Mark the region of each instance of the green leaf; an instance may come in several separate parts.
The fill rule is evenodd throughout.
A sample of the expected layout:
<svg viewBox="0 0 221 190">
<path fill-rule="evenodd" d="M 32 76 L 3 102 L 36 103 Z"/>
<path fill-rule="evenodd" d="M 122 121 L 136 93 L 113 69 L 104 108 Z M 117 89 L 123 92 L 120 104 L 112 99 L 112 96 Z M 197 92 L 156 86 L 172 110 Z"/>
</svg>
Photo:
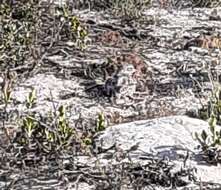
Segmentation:
<svg viewBox="0 0 221 190">
<path fill-rule="evenodd" d="M 37 98 L 36 97 L 36 91 L 34 88 L 29 94 L 27 97 L 27 101 L 26 99 L 27 103 L 27 108 L 32 108 L 32 107 L 35 102 Z"/>
<path fill-rule="evenodd" d="M 85 145 L 91 145 L 92 144 L 92 140 L 90 138 L 86 137 L 83 141 Z"/>
<path fill-rule="evenodd" d="M 213 135 L 215 134 L 215 128 L 217 121 L 214 115 L 212 115 L 209 121 L 210 130 Z"/>
<path fill-rule="evenodd" d="M 218 100 L 217 105 L 218 108 L 217 108 L 220 113 L 221 111 L 221 100 Z"/>
<path fill-rule="evenodd" d="M 62 105 L 61 105 L 58 110 L 59 110 L 60 115 L 64 115 L 65 111 L 65 107 Z"/>
<path fill-rule="evenodd" d="M 201 146 L 204 146 L 205 144 L 199 137 L 198 133 L 196 132 L 195 131 L 195 136 L 197 141 L 199 142 Z"/>
<path fill-rule="evenodd" d="M 201 134 L 202 140 L 205 141 L 206 141 L 206 140 L 208 136 L 205 130 L 203 130 Z"/>
<path fill-rule="evenodd" d="M 105 118 L 103 113 L 100 113 L 98 116 L 96 127 L 96 130 L 97 132 L 102 131 L 105 129 Z"/>
</svg>

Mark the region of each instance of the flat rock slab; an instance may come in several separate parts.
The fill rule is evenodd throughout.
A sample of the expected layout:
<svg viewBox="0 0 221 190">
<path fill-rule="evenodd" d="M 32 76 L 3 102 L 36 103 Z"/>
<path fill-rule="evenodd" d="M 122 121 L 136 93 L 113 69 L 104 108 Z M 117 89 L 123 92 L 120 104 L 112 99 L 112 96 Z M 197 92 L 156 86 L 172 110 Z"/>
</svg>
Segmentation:
<svg viewBox="0 0 221 190">
<path fill-rule="evenodd" d="M 196 167 L 197 169 L 197 175 L 198 179 L 206 182 L 221 183 L 221 166 L 212 166 L 205 163 L 199 153 L 200 152 L 197 148 L 198 142 L 194 140 L 193 135 L 196 132 L 201 132 L 204 128 L 204 130 L 208 130 L 208 123 L 204 121 L 197 119 L 190 118 L 186 116 L 171 116 L 162 118 L 142 121 L 133 122 L 124 124 L 117 125 L 107 128 L 104 132 L 100 137 L 100 141 L 101 145 L 104 149 L 109 147 L 113 145 L 114 143 L 122 149 L 126 151 L 129 150 L 133 146 L 138 144 L 139 145 L 136 150 L 130 152 L 131 157 L 136 160 L 145 155 L 150 154 L 159 157 L 167 156 L 170 160 L 174 161 L 178 165 L 182 165 L 184 158 L 189 150 L 190 156 L 187 162 L 187 166 Z"/>
</svg>

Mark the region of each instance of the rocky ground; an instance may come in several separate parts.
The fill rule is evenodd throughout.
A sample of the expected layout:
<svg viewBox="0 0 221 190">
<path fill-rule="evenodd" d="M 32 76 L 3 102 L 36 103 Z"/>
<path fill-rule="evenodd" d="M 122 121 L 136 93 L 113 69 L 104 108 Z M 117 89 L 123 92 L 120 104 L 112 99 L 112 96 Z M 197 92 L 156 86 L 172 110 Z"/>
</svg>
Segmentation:
<svg viewBox="0 0 221 190">
<path fill-rule="evenodd" d="M 58 40 L 50 44 L 51 39 L 46 38 L 45 33 L 41 36 L 47 45 L 45 49 L 40 49 L 41 57 L 34 66 L 27 65 L 19 67 L 9 68 L 15 80 L 12 93 L 12 102 L 6 107 L 11 116 L 2 124 L 9 129 L 19 129 L 18 119 L 30 113 L 36 113 L 43 116 L 63 105 L 67 108 L 67 117 L 71 127 L 75 127 L 76 121 L 82 120 L 84 129 L 93 128 L 100 113 L 104 114 L 106 126 L 114 126 L 125 122 L 125 128 L 129 131 L 139 127 L 138 120 L 146 120 L 157 118 L 166 125 L 176 119 L 175 115 L 188 115 L 199 117 L 198 110 L 207 104 L 212 87 L 211 79 L 217 85 L 220 81 L 220 56 L 221 40 L 220 36 L 221 28 L 221 8 L 213 8 L 190 7 L 181 3 L 170 7 L 169 2 L 164 4 L 155 3 L 139 12 L 138 19 L 129 19 L 120 13 L 114 14 L 109 10 L 72 9 L 72 14 L 78 17 L 82 24 L 86 28 L 88 33 L 83 50 L 75 47 L 74 43 L 67 39 L 63 40 L 57 36 L 53 39 Z M 103 179 L 93 175 L 93 180 L 84 180 L 91 174 L 87 170 L 79 172 L 75 167 L 72 171 L 72 175 L 75 171 L 78 177 L 73 177 L 74 184 L 67 182 L 71 179 L 66 176 L 68 172 L 64 168 L 65 163 L 59 162 L 55 172 L 47 170 L 49 176 L 44 176 L 45 167 L 39 172 L 38 178 L 35 170 L 29 171 L 14 170 L 3 167 L 0 180 L 3 188 L 8 189 L 14 188 L 19 189 L 23 185 L 23 189 L 63 189 L 75 189 L 81 176 L 86 186 L 78 189 L 106 189 L 98 181 Z M 26 103 L 27 96 L 35 88 L 37 97 L 34 107 L 27 109 Z M 150 137 L 157 142 L 163 127 L 159 131 L 150 130 Z M 174 133 L 171 138 L 177 136 L 185 138 L 184 133 L 170 129 L 166 136 Z M 2 111 L 0 120 L 5 120 L 5 105 L 2 98 L 0 107 Z M 0 80 L 3 87 L 6 68 L 2 67 Z M 203 181 L 208 182 L 221 183 L 221 178 L 206 180 L 205 175 Z M 52 20 L 48 17 L 45 22 L 49 27 L 54 27 Z M 191 140 L 182 144 L 179 139 L 172 144 L 186 146 Z M 93 167 L 94 162 L 87 163 L 81 168 Z M 123 189 L 123 187 L 107 186 L 107 189 Z M 221 170 L 216 168 L 210 173 L 216 172 L 218 176 Z M 170 116 L 167 121 L 160 118 L 166 116 Z M 81 156 L 79 162 L 84 162 L 84 156 Z M 85 157 L 90 161 L 96 157 Z M 198 145 L 191 143 L 191 148 Z M 140 143 L 139 138 L 133 142 Z M 6 135 L 2 130 L 1 136 Z M 154 137 L 154 133 L 160 134 Z M 167 146 L 171 145 L 169 140 Z M 106 133 L 110 133 L 108 128 Z M 80 185 L 84 185 L 83 181 Z"/>
<path fill-rule="evenodd" d="M 208 77 L 211 68 L 215 78 L 219 80 L 219 47 L 212 47 L 208 49 L 202 45 L 204 40 L 210 46 L 210 41 L 217 37 L 220 29 L 218 11 L 216 19 L 212 19 L 217 9 L 198 9 L 170 10 L 155 8 L 143 12 L 142 21 L 134 21 L 128 24 L 124 23 L 120 20 L 108 17 L 104 12 L 85 11 L 76 11 L 76 15 L 86 22 L 89 32 L 89 40 L 87 47 L 83 52 L 74 50 L 66 44 L 59 47 L 54 47 L 55 51 L 45 58 L 43 63 L 38 67 L 33 75 L 18 82 L 14 91 L 13 95 L 17 108 L 21 111 L 25 110 L 24 105 L 27 95 L 32 88 L 36 89 L 38 98 L 37 99 L 36 111 L 44 111 L 49 110 L 51 106 L 50 99 L 51 93 L 55 102 L 69 106 L 72 119 L 81 112 L 82 116 L 88 118 L 95 117 L 97 113 L 103 111 L 111 123 L 124 122 L 141 119 L 146 119 L 168 115 L 185 114 L 189 111 L 195 112 L 202 106 L 201 102 L 205 103 L 209 91 L 212 87 Z M 122 67 L 117 75 L 118 79 L 116 84 L 108 84 L 108 80 L 102 71 L 98 72 L 99 68 L 93 68 L 91 72 L 97 72 L 97 77 L 101 84 L 96 86 L 95 78 L 88 73 L 84 74 L 85 67 L 95 64 L 100 65 L 107 62 L 107 59 L 111 59 L 115 63 L 118 59 Z M 116 96 L 111 102 L 108 98 L 107 89 L 102 92 L 98 92 L 100 86 L 105 87 L 105 83 L 107 88 L 112 88 L 114 94 L 116 90 Z M 140 75 L 139 71 L 139 67 L 143 67 L 147 70 Z M 110 67 L 110 75 L 114 75 Z M 134 73 L 138 73 L 139 77 L 135 77 Z M 116 86 L 120 87 L 119 93 Z M 137 63 L 142 66 L 136 66 Z"/>
</svg>

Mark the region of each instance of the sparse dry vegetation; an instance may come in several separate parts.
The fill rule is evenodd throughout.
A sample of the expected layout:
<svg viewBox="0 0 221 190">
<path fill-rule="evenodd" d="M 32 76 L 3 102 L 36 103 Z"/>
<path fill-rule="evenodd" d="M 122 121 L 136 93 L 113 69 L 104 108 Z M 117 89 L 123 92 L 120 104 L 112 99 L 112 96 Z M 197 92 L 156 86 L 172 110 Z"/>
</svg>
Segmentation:
<svg viewBox="0 0 221 190">
<path fill-rule="evenodd" d="M 100 134 L 112 123 L 119 123 L 130 120 L 125 118 L 116 111 L 108 121 L 107 113 L 100 111 L 95 118 L 84 119 L 81 115 L 75 120 L 68 118 L 72 114 L 69 105 L 55 102 L 51 93 L 51 107 L 49 112 L 40 113 L 36 108 L 39 102 L 37 90 L 33 86 L 29 87 L 31 91 L 25 96 L 24 108 L 15 109 L 19 102 L 13 95 L 16 86 L 28 77 L 44 72 L 60 74 L 64 79 L 79 75 L 84 79 L 90 79 L 89 84 L 86 80 L 80 85 L 84 85 L 84 91 L 91 101 L 96 97 L 109 105 L 122 106 L 123 110 L 131 108 L 137 111 L 139 119 L 150 118 L 176 114 L 172 105 L 160 100 L 154 104 L 158 104 L 158 110 L 152 111 L 151 106 L 151 100 L 146 101 L 142 106 L 140 102 L 150 95 L 157 94 L 161 97 L 176 90 L 172 87 L 163 91 L 159 81 L 153 79 L 153 74 L 145 62 L 146 57 L 136 49 L 135 45 L 128 40 L 131 39 L 138 44 L 142 44 L 142 40 L 151 41 L 150 47 L 157 46 L 160 39 L 138 31 L 136 27 L 139 23 L 148 25 L 157 25 L 157 19 L 149 18 L 143 14 L 144 10 L 152 6 L 152 0 L 95 0 L 87 1 L 77 0 L 74 4 L 70 1 L 67 5 L 57 6 L 52 3 L 36 0 L 11 1 L 1 0 L 0 5 L 0 73 L 3 80 L 1 84 L 0 108 L 1 112 L 0 117 L 1 126 L 0 155 L 0 169 L 4 170 L 4 175 L 6 179 L 5 189 L 18 189 L 25 185 L 31 185 L 24 182 L 20 183 L 26 177 L 22 176 L 14 179 L 7 177 L 14 172 L 20 174 L 32 170 L 37 173 L 27 174 L 34 176 L 38 174 L 46 178 L 55 176 L 65 188 L 70 184 L 76 189 L 81 182 L 89 183 L 96 189 L 141 189 L 145 188 L 152 189 L 158 186 L 165 188 L 173 188 L 184 187 L 191 182 L 198 184 L 194 173 L 197 168 L 187 168 L 185 159 L 183 165 L 177 172 L 173 171 L 175 165 L 165 158 L 161 159 L 153 157 L 146 157 L 147 164 L 134 163 L 131 159 L 129 153 L 119 149 L 115 144 L 111 147 L 115 151 L 110 154 L 110 162 L 104 165 L 98 157 L 101 153 L 106 153 L 110 148 L 105 150 L 98 146 L 97 141 Z M 206 116 L 210 118 L 210 133 L 203 131 L 194 135 L 200 144 L 205 156 L 210 163 L 220 162 L 221 131 L 216 131 L 216 123 L 220 124 L 221 103 L 220 90 L 216 90 L 212 96 Z M 121 24 L 131 26 L 131 29 L 105 24 L 98 24 L 88 18 L 84 20 L 79 16 L 78 11 L 84 9 L 107 12 L 115 19 L 119 19 Z M 50 56 L 77 57 L 86 60 L 93 56 L 98 56 L 106 58 L 94 63 L 83 64 L 75 70 L 66 66 L 60 67 L 55 61 L 48 58 Z M 124 89 L 118 84 L 119 74 L 125 65 L 133 66 L 126 71 L 130 79 L 123 78 L 122 83 L 125 86 L 131 82 L 138 81 L 134 89 L 137 94 L 133 97 L 129 94 L 123 94 L 124 103 L 116 104 L 116 98 Z M 196 40 L 202 48 L 220 48 L 220 37 L 214 37 Z M 193 1 L 195 7 L 211 7 L 219 5 L 220 1 L 199 2 Z M 103 51 L 93 53 L 93 46 L 88 48 L 89 42 L 94 44 L 104 44 L 107 50 L 105 56 Z M 95 159 L 92 165 L 78 162 L 78 158 Z M 166 8 L 169 1 L 159 1 L 161 8 Z M 113 53 L 107 48 L 113 46 L 120 49 Z M 67 95 L 75 96 L 76 92 Z M 129 104 L 124 100 L 130 99 Z M 63 100 L 67 96 L 62 94 Z M 189 179 L 184 181 L 183 176 Z"/>
</svg>

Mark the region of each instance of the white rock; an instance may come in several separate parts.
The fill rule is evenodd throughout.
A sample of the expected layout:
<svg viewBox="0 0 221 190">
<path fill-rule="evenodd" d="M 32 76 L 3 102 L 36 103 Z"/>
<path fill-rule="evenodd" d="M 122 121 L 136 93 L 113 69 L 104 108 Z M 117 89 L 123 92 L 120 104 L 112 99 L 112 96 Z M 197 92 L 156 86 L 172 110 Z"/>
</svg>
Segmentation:
<svg viewBox="0 0 221 190">
<path fill-rule="evenodd" d="M 181 154 L 185 158 L 187 151 L 185 150 L 189 150 L 191 156 L 187 163 L 188 166 L 195 167 L 197 168 L 197 179 L 207 182 L 221 183 L 221 166 L 212 166 L 205 163 L 199 155 L 199 150 L 196 149 L 199 144 L 193 138 L 193 132 L 201 132 L 203 129 L 208 130 L 208 123 L 204 121 L 197 119 L 190 118 L 186 116 L 172 116 L 156 119 L 139 121 L 117 125 L 107 128 L 105 132 L 100 137 L 100 142 L 102 147 L 105 148 L 109 147 L 115 143 L 120 146 L 123 150 L 129 150 L 132 145 L 139 144 L 138 150 L 131 152 L 131 156 L 136 160 L 137 160 L 139 156 L 144 155 L 144 152 L 160 157 L 167 156 L 178 165 L 182 164 L 184 160 L 177 160 Z"/>
</svg>

